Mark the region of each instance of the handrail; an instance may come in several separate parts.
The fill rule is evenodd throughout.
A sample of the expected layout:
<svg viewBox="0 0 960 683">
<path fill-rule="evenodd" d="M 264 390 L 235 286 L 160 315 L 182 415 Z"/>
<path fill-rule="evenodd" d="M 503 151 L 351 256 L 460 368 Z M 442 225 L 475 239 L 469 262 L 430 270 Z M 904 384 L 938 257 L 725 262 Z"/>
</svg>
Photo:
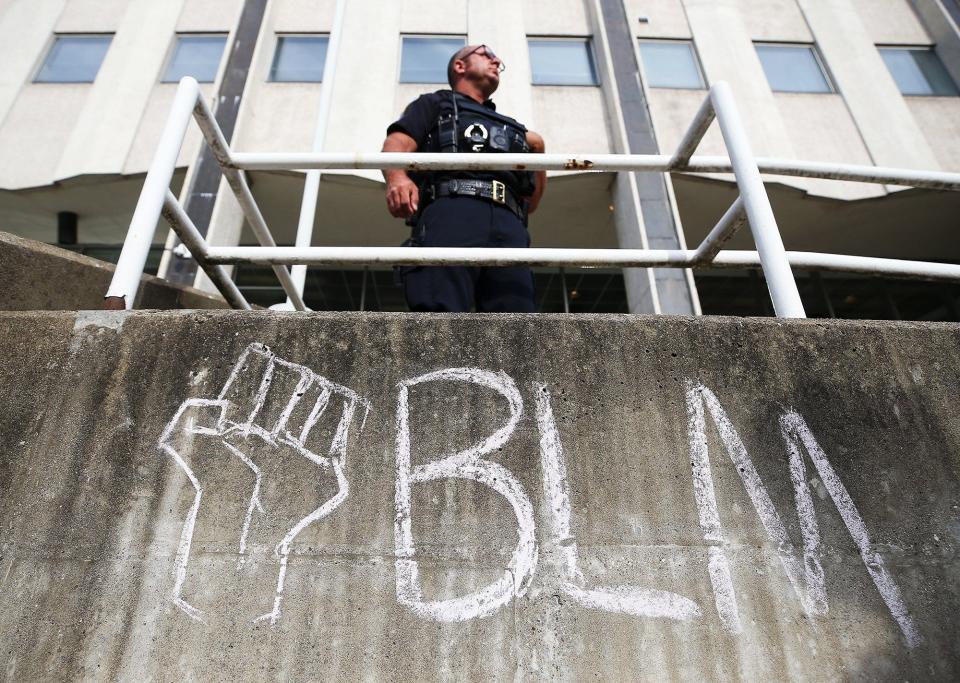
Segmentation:
<svg viewBox="0 0 960 683">
<path fill-rule="evenodd" d="M 534 248 L 454 248 L 420 247 L 239 247 L 209 247 L 202 255 L 209 264 L 236 264 L 281 265 L 301 264 L 317 266 L 432 265 L 441 263 L 445 265 L 582 267 L 587 268 L 614 267 L 699 267 L 701 263 L 696 250 Z M 885 272 L 900 278 L 936 281 L 960 281 L 960 265 L 882 258 L 795 251 L 786 251 L 787 259 L 793 269 L 866 273 Z M 757 251 L 725 250 L 718 253 L 708 265 L 712 268 L 739 268 L 761 267 L 762 261 Z"/>
<path fill-rule="evenodd" d="M 334 170 L 372 170 L 385 169 L 430 170 L 631 171 L 685 173 L 731 173 L 733 168 L 729 158 L 720 156 L 692 156 L 686 164 L 674 165 L 675 157 L 670 155 L 647 155 L 613 154 L 587 155 L 538 154 L 534 157 L 523 154 L 479 154 L 399 153 L 376 152 L 372 153 L 233 153 L 229 163 L 235 168 L 248 171 L 305 170 L 317 169 Z M 789 161 L 757 156 L 756 163 L 763 174 L 838 180 L 945 190 L 960 190 L 960 173 L 928 171 L 824 162 Z"/>
<path fill-rule="evenodd" d="M 303 311 L 302 282 L 294 283 L 287 265 L 537 265 L 541 266 L 723 268 L 762 267 L 777 317 L 805 317 L 792 269 L 836 270 L 932 280 L 960 281 L 960 265 L 818 253 L 786 251 L 760 173 L 960 191 L 960 173 L 761 158 L 754 157 L 729 87 L 725 82 L 715 83 L 673 155 L 606 154 L 589 156 L 554 154 L 242 153 L 231 151 L 194 78 L 182 78 L 168 120 L 146 179 L 106 298 L 107 308 L 132 308 L 156 226 L 161 213 L 229 303 L 236 308 L 250 308 L 222 265 L 253 262 L 272 266 L 293 307 Z M 506 170 L 625 171 L 687 173 L 733 173 L 740 194 L 696 250 L 609 249 L 342 247 L 277 247 L 246 180 L 246 170 L 317 170 L 389 168 L 413 170 Z M 261 247 L 212 247 L 202 238 L 169 188 L 191 113 L 203 134 Z M 693 155 L 714 119 L 718 121 L 730 157 Z M 744 223 L 749 223 L 757 251 L 720 250 Z"/>
</svg>

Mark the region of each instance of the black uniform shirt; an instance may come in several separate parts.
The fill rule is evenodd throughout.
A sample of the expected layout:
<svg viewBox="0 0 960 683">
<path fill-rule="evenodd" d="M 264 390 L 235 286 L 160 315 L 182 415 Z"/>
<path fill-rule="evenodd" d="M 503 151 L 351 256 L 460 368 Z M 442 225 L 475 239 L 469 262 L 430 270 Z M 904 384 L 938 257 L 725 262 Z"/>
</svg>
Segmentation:
<svg viewBox="0 0 960 683">
<path fill-rule="evenodd" d="M 400 118 L 388 126 L 387 135 L 397 132 L 405 133 L 417 143 L 419 152 L 426 152 L 425 145 L 429 134 L 437 128 L 440 111 L 440 102 L 451 97 L 453 91 L 447 89 L 421 95 L 407 106 Z M 528 194 L 533 190 L 521 191 L 525 184 L 532 184 L 532 178 L 524 183 L 519 172 L 469 171 L 442 171 L 433 173 L 413 172 L 409 174 L 415 184 L 435 183 L 451 179 L 499 180 L 507 185 L 518 197 Z M 496 107 L 493 101 L 488 99 L 482 105 L 495 113 Z"/>
<path fill-rule="evenodd" d="M 398 131 L 407 134 L 417 142 L 418 151 L 423 151 L 423 145 L 428 135 L 437 123 L 441 99 L 450 97 L 451 90 L 440 90 L 435 92 L 422 95 L 408 105 L 399 119 L 390 125 L 387 130 L 387 135 Z M 484 101 L 483 106 L 495 111 L 496 107 L 492 100 Z"/>
</svg>

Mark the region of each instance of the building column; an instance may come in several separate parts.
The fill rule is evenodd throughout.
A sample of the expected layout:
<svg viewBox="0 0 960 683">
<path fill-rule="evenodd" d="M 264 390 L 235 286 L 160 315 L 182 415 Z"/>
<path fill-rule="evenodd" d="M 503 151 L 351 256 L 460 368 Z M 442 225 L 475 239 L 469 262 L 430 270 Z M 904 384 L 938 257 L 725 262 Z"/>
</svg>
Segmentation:
<svg viewBox="0 0 960 683">
<path fill-rule="evenodd" d="M 228 55 L 225 71 L 216 95 L 215 117 L 228 143 L 232 140 L 243 95 L 250 69 L 254 50 L 265 17 L 268 0 L 245 0 L 236 31 L 226 49 Z M 202 235 L 207 235 L 220 192 L 225 186 L 219 166 L 208 145 L 203 144 L 197 160 L 188 173 L 186 190 L 181 195 L 186 212 Z M 191 286 L 197 277 L 197 265 L 194 259 L 179 256 L 171 250 L 180 242 L 171 236 L 160 271 L 161 276 L 172 282 Z M 238 221 L 234 219 L 228 222 L 235 224 L 234 232 L 238 242 L 243 217 Z M 228 191 L 223 196 L 230 195 L 235 214 L 239 214 L 239 207 Z M 224 207 L 224 211 L 230 212 L 230 207 Z"/>
<path fill-rule="evenodd" d="M 956 83 L 960 84 L 960 4 L 955 0 L 910 0 L 911 5 L 935 44 L 935 51 Z"/>
<path fill-rule="evenodd" d="M 658 154 L 659 150 L 645 94 L 640 82 L 635 39 L 623 0 L 588 0 L 604 87 L 612 122 L 614 145 L 618 153 Z M 641 173 L 620 173 L 615 185 L 613 200 L 618 241 L 621 248 L 683 249 L 676 209 L 667 186 L 669 180 L 661 174 Z M 624 275 L 630 313 L 695 314 L 700 308 L 691 276 L 679 269 L 624 269 Z"/>
</svg>

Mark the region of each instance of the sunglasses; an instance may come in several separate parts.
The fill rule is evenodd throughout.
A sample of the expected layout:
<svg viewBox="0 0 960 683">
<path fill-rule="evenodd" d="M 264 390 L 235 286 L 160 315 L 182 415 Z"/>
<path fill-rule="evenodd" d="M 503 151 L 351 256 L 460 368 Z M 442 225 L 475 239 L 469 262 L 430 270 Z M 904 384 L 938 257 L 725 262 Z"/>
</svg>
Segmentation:
<svg viewBox="0 0 960 683">
<path fill-rule="evenodd" d="M 465 61 L 470 56 L 476 53 L 486 57 L 492 61 L 496 61 L 499 62 L 499 70 L 501 73 L 505 71 L 505 64 L 493 51 L 489 46 L 482 44 L 472 50 L 464 55 L 458 58 L 461 61 Z M 482 50 L 485 52 L 478 52 Z"/>
</svg>

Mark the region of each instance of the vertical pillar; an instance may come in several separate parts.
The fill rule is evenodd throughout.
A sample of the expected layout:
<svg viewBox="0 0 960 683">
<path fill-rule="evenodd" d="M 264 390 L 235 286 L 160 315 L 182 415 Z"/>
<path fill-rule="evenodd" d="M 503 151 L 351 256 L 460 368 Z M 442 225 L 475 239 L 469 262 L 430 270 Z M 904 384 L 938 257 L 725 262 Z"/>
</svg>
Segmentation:
<svg viewBox="0 0 960 683">
<path fill-rule="evenodd" d="M 941 0 L 943 9 L 948 13 L 952 19 L 955 31 L 960 25 L 960 1 L 956 0 Z M 911 0 L 916 4 L 917 4 L 917 0 Z M 936 4 L 936 0 L 935 1 L 931 4 Z"/>
<path fill-rule="evenodd" d="M 615 100 L 610 110 L 620 131 L 617 152 L 656 155 L 659 151 L 645 94 L 639 80 L 633 32 L 622 0 L 594 0 L 591 4 L 596 38 L 608 101 Z M 620 173 L 614 191 L 615 218 L 619 245 L 626 248 L 681 249 L 678 221 L 664 175 L 644 173 Z M 630 311 L 636 313 L 694 314 L 698 307 L 695 290 L 683 271 L 678 269 L 626 269 L 624 273 Z"/>
<path fill-rule="evenodd" d="M 68 211 L 62 211 L 57 213 L 57 244 L 62 245 L 76 245 L 78 242 L 78 214 Z"/>
<path fill-rule="evenodd" d="M 956 83 L 960 84 L 960 2 L 956 0 L 910 0 L 911 5 L 935 45 L 935 50 Z"/>
<path fill-rule="evenodd" d="M 236 124 L 244 89 L 249 74 L 253 53 L 266 11 L 267 0 L 245 0 L 233 41 L 227 47 L 228 61 L 216 98 L 216 119 L 228 143 L 231 141 Z M 210 148 L 204 143 L 190 175 L 190 184 L 184 201 L 186 212 L 202 235 L 207 235 L 222 179 L 220 170 Z M 170 256 L 164 272 L 166 279 L 181 284 L 192 285 L 197 274 L 197 263 L 191 258 L 183 258 L 170 251 Z M 172 246 L 180 243 L 175 240 Z"/>
</svg>

